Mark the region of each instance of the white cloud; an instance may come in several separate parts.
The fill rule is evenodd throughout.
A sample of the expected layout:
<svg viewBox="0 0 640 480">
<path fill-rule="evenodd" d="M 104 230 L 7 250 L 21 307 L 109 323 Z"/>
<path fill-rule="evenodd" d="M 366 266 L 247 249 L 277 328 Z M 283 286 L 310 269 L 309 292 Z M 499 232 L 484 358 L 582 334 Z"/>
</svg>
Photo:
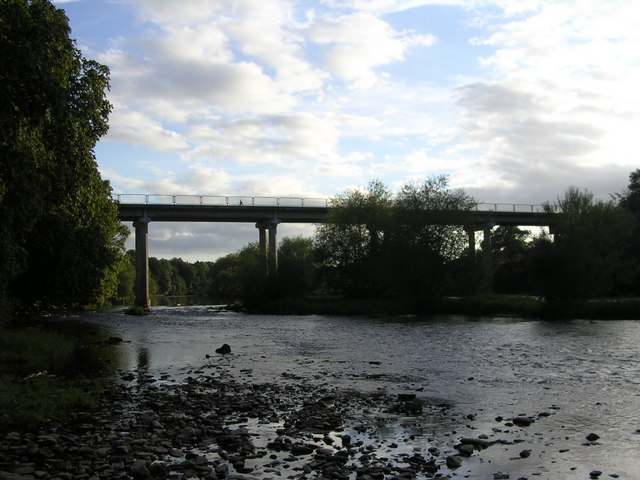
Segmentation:
<svg viewBox="0 0 640 480">
<path fill-rule="evenodd" d="M 110 159 L 104 172 L 120 190 L 149 192 L 269 195 L 329 196 L 378 177 L 393 188 L 435 173 L 450 173 L 452 185 L 462 186 L 482 200 L 529 203 L 552 199 L 572 184 L 591 189 L 601 197 L 625 187 L 628 173 L 636 167 L 635 138 L 640 130 L 640 4 L 634 0 L 494 0 L 324 0 L 316 3 L 293 0 L 129 0 L 138 13 L 137 31 L 122 32 L 98 59 L 112 68 L 110 100 L 115 104 L 108 139 L 144 151 L 145 163 L 118 170 Z M 412 31 L 407 25 L 430 25 L 433 5 L 443 24 L 438 39 L 426 26 Z M 183 231 L 183 235 L 161 237 L 167 252 L 173 242 L 180 249 L 193 239 Z M 230 231 L 201 228 L 211 242 Z M 452 39 L 446 27 L 454 33 L 476 38 Z M 165 152 L 156 161 L 150 152 Z"/>
<path fill-rule="evenodd" d="M 402 60 L 408 48 L 415 45 L 430 46 L 436 41 L 432 35 L 414 35 L 395 31 L 391 25 L 372 13 L 364 11 L 358 11 L 334 18 L 326 17 L 312 26 L 309 37 L 315 42 L 324 45 L 329 45 L 329 50 L 326 55 L 325 64 L 328 71 L 346 80 L 353 82 L 360 87 L 371 87 L 375 82 L 376 76 L 372 68 Z"/>
<path fill-rule="evenodd" d="M 494 26 L 494 32 L 482 42 L 496 48 L 496 53 L 484 59 L 484 65 L 494 73 L 494 79 L 465 84 L 458 88 L 458 104 L 461 108 L 460 133 L 466 135 L 466 142 L 459 150 L 477 148 L 486 152 L 489 167 L 513 193 L 526 192 L 533 196 L 537 188 L 549 193 L 550 187 L 556 189 L 556 195 L 572 184 L 579 183 L 581 187 L 597 189 L 600 196 L 605 196 L 612 183 L 599 180 L 597 175 L 611 175 L 613 165 L 615 171 L 636 168 L 634 131 L 640 129 L 640 96 L 637 92 L 639 51 L 638 52 L 640 6 L 635 2 L 540 2 L 531 2 L 527 8 L 515 11 L 511 2 L 503 2 L 508 15 L 519 15 Z"/>
<path fill-rule="evenodd" d="M 121 108 L 116 110 L 110 115 L 109 128 L 109 132 L 106 138 L 108 140 L 118 141 L 132 145 L 145 147 L 151 150 L 177 152 L 185 149 L 187 145 L 184 138 L 179 134 L 174 131 L 166 129 L 158 122 L 140 112 L 130 111 Z"/>
</svg>

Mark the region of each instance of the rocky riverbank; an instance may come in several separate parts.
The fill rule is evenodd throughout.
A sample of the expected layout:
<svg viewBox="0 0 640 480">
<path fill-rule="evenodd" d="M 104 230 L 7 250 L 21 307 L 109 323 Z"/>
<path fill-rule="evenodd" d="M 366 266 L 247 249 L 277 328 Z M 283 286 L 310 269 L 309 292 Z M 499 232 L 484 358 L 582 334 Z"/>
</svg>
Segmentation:
<svg viewBox="0 0 640 480">
<path fill-rule="evenodd" d="M 252 380 L 249 372 L 242 378 L 235 377 L 211 358 L 202 368 L 191 370 L 186 378 L 177 380 L 167 375 L 150 376 L 145 370 L 119 372 L 94 411 L 77 413 L 62 423 L 47 423 L 36 432 L 5 432 L 0 435 L 0 480 L 54 480 L 249 479 L 266 478 L 360 480 L 431 478 L 460 478 L 519 479 L 528 477 L 494 470 L 487 476 L 473 476 L 474 465 L 490 460 L 484 451 L 509 449 L 517 453 L 512 460 L 517 462 L 528 458 L 537 446 L 527 434 L 527 429 L 554 413 L 553 408 L 533 415 L 520 415 L 513 418 L 496 417 L 494 429 L 474 435 L 474 415 L 467 415 L 465 431 L 440 432 L 437 440 L 428 436 L 402 435 L 392 442 L 382 432 L 387 426 L 403 420 L 421 424 L 453 414 L 447 406 L 424 401 L 415 392 L 393 393 L 382 391 L 367 394 L 336 389 L 329 384 L 311 384 L 300 378 L 286 378 L 276 383 L 259 383 Z M 585 444 L 595 444 L 599 439 L 592 435 Z M 533 471 L 531 478 L 547 478 Z M 601 474 L 591 470 L 591 479 Z"/>
</svg>

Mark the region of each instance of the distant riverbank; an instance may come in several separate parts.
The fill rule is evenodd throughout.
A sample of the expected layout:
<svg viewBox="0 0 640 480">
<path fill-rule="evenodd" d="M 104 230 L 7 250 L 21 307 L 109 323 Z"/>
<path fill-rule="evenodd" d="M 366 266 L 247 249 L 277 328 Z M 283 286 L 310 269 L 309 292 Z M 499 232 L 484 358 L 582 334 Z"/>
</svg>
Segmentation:
<svg viewBox="0 0 640 480">
<path fill-rule="evenodd" d="M 496 315 L 516 316 L 531 318 L 568 319 L 640 319 L 640 298 L 603 299 L 550 305 L 537 297 L 514 295 L 477 295 L 465 297 L 446 297 L 436 304 L 427 312 L 418 312 L 409 304 L 401 300 L 381 299 L 355 299 L 310 297 L 298 299 L 282 299 L 270 302 L 257 309 L 257 313 L 289 315 L 296 314 L 348 315 L 402 315 L 422 313 L 477 316 Z"/>
</svg>

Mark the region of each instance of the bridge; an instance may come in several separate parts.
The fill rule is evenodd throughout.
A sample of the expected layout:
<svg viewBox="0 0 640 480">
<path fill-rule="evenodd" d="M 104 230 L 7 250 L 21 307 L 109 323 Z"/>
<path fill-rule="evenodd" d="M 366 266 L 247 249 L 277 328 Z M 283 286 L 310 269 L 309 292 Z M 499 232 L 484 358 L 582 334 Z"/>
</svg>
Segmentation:
<svg viewBox="0 0 640 480">
<path fill-rule="evenodd" d="M 331 209 L 335 207 L 330 199 L 318 198 L 286 197 L 226 196 L 137 194 L 114 194 L 112 198 L 118 206 L 119 218 L 123 221 L 132 221 L 135 229 L 136 273 L 136 305 L 146 309 L 150 308 L 148 256 L 148 226 L 151 221 L 166 222 L 231 222 L 254 223 L 259 232 L 259 248 L 267 271 L 271 274 L 277 273 L 277 226 L 281 223 L 323 223 Z M 419 211 L 424 221 L 431 224 L 461 225 L 468 234 L 470 255 L 475 255 L 475 231 L 483 231 L 485 243 L 490 245 L 492 227 L 497 226 L 553 226 L 554 214 L 547 213 L 542 205 L 528 204 L 480 203 L 471 211 Z M 491 291 L 491 255 L 484 255 L 484 290 Z"/>
</svg>

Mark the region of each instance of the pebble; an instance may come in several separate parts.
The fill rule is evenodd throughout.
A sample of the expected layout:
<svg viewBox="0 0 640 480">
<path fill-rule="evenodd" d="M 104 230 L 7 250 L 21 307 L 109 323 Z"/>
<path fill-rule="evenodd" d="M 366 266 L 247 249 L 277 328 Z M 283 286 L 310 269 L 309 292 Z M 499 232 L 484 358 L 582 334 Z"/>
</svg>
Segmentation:
<svg viewBox="0 0 640 480">
<path fill-rule="evenodd" d="M 410 435 L 395 442 L 364 441 L 373 424 L 385 423 L 391 414 L 394 418 L 408 414 L 393 411 L 399 402 L 412 405 L 420 400 L 412 393 L 394 395 L 383 392 L 364 394 L 353 391 L 341 393 L 328 384 L 311 388 L 303 382 L 256 384 L 244 375 L 242 381 L 228 375 L 198 373 L 197 378 L 189 377 L 183 382 L 157 382 L 154 376 L 132 371 L 120 373 L 120 381 L 113 382 L 93 411 L 77 413 L 66 421 L 45 423 L 38 432 L 0 432 L 0 480 L 163 480 L 170 479 L 235 480 L 278 477 L 299 478 L 304 474 L 312 478 L 373 480 L 413 478 L 448 478 L 446 468 L 453 470 L 463 467 L 464 459 L 501 442 L 486 435 L 459 438 L 455 430 L 442 435 L 452 443 L 447 446 L 414 443 L 427 438 Z M 257 425 L 273 432 L 264 442 L 254 442 L 258 435 L 251 425 Z M 444 407 L 419 404 L 431 413 L 443 414 Z M 518 416 L 513 419 L 514 424 L 525 422 L 528 416 Z M 521 450 L 520 457 L 525 458 L 530 450 Z M 193 368 L 192 373 L 210 370 Z M 141 382 L 129 381 L 132 376 Z"/>
</svg>

